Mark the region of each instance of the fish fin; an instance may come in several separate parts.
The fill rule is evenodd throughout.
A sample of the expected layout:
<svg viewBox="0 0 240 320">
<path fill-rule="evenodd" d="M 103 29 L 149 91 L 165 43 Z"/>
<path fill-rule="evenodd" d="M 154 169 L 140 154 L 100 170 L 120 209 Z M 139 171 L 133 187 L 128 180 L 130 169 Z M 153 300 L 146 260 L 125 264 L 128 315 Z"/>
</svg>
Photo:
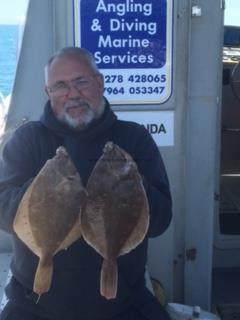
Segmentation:
<svg viewBox="0 0 240 320">
<path fill-rule="evenodd" d="M 112 299 L 116 298 L 117 291 L 118 275 L 117 264 L 116 260 L 110 260 L 104 259 L 102 266 L 101 273 L 101 278 L 100 291 L 101 295 L 105 297 L 107 299 Z"/>
<path fill-rule="evenodd" d="M 53 268 L 52 259 L 51 261 L 46 263 L 46 260 L 41 258 L 40 258 L 38 266 L 36 272 L 34 282 L 33 291 L 39 295 L 40 296 L 44 293 L 48 291 L 50 288 L 52 277 L 53 272 Z"/>
</svg>

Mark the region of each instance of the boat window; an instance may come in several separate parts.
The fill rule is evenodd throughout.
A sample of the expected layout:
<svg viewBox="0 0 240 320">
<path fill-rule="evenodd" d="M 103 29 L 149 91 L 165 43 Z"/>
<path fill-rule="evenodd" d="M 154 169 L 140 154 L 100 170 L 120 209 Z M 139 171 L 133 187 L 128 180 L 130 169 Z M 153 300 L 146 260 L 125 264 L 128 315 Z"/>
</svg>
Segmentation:
<svg viewBox="0 0 240 320">
<path fill-rule="evenodd" d="M 29 0 L 11 0 L 9 1 L 0 1 L 0 134 L 3 129 L 4 121 L 10 101 L 18 59 L 21 48 L 21 42 L 22 40 L 25 22 L 25 17 L 27 12 L 28 4 Z"/>
<path fill-rule="evenodd" d="M 229 47 L 240 47 L 240 27 L 232 26 L 225 26 L 224 29 L 224 46 Z"/>
</svg>

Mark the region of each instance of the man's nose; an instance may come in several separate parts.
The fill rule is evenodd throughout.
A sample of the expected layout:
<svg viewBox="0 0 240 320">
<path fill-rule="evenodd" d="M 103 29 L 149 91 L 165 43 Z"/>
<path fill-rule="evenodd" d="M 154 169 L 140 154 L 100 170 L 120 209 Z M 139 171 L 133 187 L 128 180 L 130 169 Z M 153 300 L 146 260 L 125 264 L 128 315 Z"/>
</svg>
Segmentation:
<svg viewBox="0 0 240 320">
<path fill-rule="evenodd" d="M 72 83 L 70 84 L 69 85 L 69 90 L 68 97 L 72 98 L 73 97 L 79 97 L 80 94 L 81 96 L 81 91 Z"/>
</svg>

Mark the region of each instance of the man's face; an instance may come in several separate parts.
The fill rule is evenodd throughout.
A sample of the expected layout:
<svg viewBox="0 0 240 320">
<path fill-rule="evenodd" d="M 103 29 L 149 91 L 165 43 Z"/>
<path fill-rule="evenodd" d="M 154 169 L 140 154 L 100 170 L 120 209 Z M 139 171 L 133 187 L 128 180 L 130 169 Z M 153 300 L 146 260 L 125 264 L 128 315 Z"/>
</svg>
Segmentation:
<svg viewBox="0 0 240 320">
<path fill-rule="evenodd" d="M 50 100 L 52 109 L 55 115 L 60 121 L 77 130 L 83 130 L 85 128 L 102 114 L 104 108 L 103 91 L 103 80 L 101 75 L 93 71 L 86 59 L 73 55 L 60 58 L 56 58 L 52 63 L 49 69 L 47 83 L 45 88 Z"/>
</svg>

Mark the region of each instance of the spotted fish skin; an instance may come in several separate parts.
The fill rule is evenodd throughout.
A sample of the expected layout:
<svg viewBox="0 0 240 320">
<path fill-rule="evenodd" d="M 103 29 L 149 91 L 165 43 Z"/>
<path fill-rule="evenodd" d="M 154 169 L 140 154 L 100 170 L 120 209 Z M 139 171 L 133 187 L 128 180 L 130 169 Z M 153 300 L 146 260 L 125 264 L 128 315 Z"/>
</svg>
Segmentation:
<svg viewBox="0 0 240 320">
<path fill-rule="evenodd" d="M 87 243 L 93 247 L 104 259 L 101 272 L 100 289 L 100 294 L 109 299 L 116 298 L 117 292 L 118 273 L 117 268 L 117 257 L 126 254 L 132 250 L 142 242 L 147 232 L 149 224 L 149 210 L 147 197 L 143 186 L 141 177 L 138 171 L 136 164 L 128 153 L 112 142 L 107 142 L 103 150 L 103 154 L 97 162 L 89 179 L 87 185 L 88 198 L 81 214 L 81 221 L 82 235 Z"/>
<path fill-rule="evenodd" d="M 73 163 L 64 147 L 59 147 L 54 157 L 46 162 L 25 193 L 19 205 L 13 226 L 17 235 L 39 258 L 39 263 L 36 272 L 34 282 L 33 291 L 40 295 L 49 290 L 51 283 L 53 268 L 53 256 L 60 250 L 69 246 L 75 241 L 81 237 L 81 232 L 79 220 L 79 215 L 81 210 L 81 206 L 85 198 L 85 191 L 81 183 L 81 179 Z"/>
</svg>

